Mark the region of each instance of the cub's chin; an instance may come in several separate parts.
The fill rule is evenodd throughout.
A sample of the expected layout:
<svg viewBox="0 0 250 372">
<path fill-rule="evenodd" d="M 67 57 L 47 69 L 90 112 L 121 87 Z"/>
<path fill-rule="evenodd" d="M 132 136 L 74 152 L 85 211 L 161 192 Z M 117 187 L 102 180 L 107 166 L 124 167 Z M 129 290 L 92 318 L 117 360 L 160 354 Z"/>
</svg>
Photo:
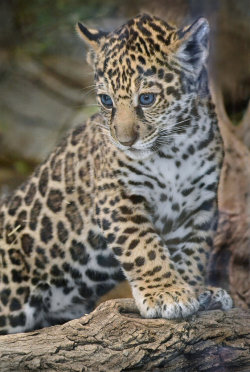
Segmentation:
<svg viewBox="0 0 250 372">
<path fill-rule="evenodd" d="M 143 160 L 148 158 L 152 156 L 153 155 L 153 151 L 149 149 L 141 150 L 136 149 L 132 148 L 130 149 L 128 149 L 125 151 L 126 155 L 134 160 Z"/>
</svg>

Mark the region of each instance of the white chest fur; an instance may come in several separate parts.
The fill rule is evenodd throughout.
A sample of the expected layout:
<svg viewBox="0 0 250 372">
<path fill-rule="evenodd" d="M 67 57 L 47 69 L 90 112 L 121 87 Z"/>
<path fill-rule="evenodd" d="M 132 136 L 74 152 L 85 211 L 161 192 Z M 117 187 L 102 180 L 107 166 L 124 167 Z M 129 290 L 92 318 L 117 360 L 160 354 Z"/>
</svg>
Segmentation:
<svg viewBox="0 0 250 372">
<path fill-rule="evenodd" d="M 185 146 L 172 154 L 163 154 L 154 156 L 154 158 L 147 159 L 143 164 L 136 164 L 137 173 L 131 172 L 129 175 L 129 188 L 132 193 L 143 195 L 147 201 L 151 212 L 152 221 L 159 232 L 162 232 L 167 222 L 171 220 L 172 228 L 172 232 L 179 228 L 179 218 L 185 212 L 187 218 L 191 215 L 193 210 L 198 210 L 203 201 L 211 199 L 215 197 L 215 191 L 206 187 L 216 182 L 217 176 L 217 172 L 209 172 L 209 169 L 216 168 L 214 163 L 206 161 L 208 154 L 208 150 L 189 152 L 187 146 Z M 201 222 L 206 221 L 209 214 L 205 211 L 197 217 Z"/>
</svg>

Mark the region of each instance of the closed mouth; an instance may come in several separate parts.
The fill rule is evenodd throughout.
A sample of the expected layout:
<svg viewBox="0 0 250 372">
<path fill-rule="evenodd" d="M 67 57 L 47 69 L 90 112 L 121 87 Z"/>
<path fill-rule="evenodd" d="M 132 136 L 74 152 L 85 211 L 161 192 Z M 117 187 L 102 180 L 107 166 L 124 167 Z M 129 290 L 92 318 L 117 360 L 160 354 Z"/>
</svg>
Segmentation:
<svg viewBox="0 0 250 372">
<path fill-rule="evenodd" d="M 152 153 L 155 143 L 157 139 L 156 133 L 153 134 L 155 135 L 150 135 L 145 142 L 141 142 L 140 140 L 132 145 L 133 146 L 125 146 L 122 144 L 118 142 L 111 136 L 111 140 L 119 149 L 123 151 L 129 155 L 137 157 L 142 157 L 150 155 Z"/>
<path fill-rule="evenodd" d="M 152 153 L 151 148 L 135 149 L 137 148 L 129 148 L 124 152 L 129 156 L 130 156 L 135 159 L 142 159 L 151 155 Z"/>
</svg>

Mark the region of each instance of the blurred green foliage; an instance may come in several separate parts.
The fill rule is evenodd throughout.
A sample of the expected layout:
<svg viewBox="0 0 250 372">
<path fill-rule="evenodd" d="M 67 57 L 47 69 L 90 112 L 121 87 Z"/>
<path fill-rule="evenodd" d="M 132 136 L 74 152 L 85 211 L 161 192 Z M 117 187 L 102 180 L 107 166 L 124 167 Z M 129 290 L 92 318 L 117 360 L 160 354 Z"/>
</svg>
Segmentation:
<svg viewBox="0 0 250 372">
<path fill-rule="evenodd" d="M 13 162 L 13 166 L 16 172 L 22 175 L 26 175 L 25 176 L 29 175 L 33 168 L 34 167 L 29 164 L 31 163 L 29 163 L 24 160 L 17 160 Z"/>
<path fill-rule="evenodd" d="M 17 32 L 17 40 L 21 38 L 22 48 L 32 54 L 39 54 L 55 52 L 61 52 L 58 49 L 58 40 L 62 37 L 69 40 L 71 34 L 73 40 L 74 30 L 74 26 L 78 20 L 85 21 L 92 20 L 94 24 L 98 24 L 104 18 L 113 18 L 126 14 L 137 12 L 139 8 L 141 1 L 139 0 L 135 2 L 131 0 L 127 0 L 126 4 L 121 0 L 52 0 L 37 0 L 33 1 L 21 0 L 12 0 L 12 10 L 14 13 L 14 22 Z M 63 45 L 65 46 L 65 39 Z"/>
<path fill-rule="evenodd" d="M 16 13 L 18 18 L 18 22 L 21 27 L 25 26 L 27 33 L 34 30 L 34 26 L 38 30 L 44 27 L 49 28 L 54 28 L 63 19 L 65 25 L 70 25 L 80 19 L 85 19 L 102 17 L 106 17 L 115 13 L 118 8 L 119 1 L 113 0 L 100 1 L 100 0 L 83 1 L 77 0 L 53 0 L 53 3 L 49 0 L 37 0 L 35 1 L 19 0 L 17 2 Z"/>
</svg>

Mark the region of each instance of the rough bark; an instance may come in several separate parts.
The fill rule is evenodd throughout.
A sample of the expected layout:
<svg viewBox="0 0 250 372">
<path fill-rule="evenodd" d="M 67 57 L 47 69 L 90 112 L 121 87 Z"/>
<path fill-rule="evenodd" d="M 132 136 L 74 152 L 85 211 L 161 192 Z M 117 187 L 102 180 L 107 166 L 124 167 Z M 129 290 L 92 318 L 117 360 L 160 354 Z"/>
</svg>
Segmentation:
<svg viewBox="0 0 250 372">
<path fill-rule="evenodd" d="M 139 317 L 133 300 L 128 299 L 124 300 L 113 300 L 103 303 L 92 313 L 82 318 L 71 321 L 61 326 L 57 326 L 30 333 L 4 336 L 1 338 L 0 349 L 0 372 L 19 371 L 99 371 L 157 371 L 161 370 L 174 371 L 249 371 L 250 361 L 250 312 L 238 309 L 225 312 L 218 310 L 201 313 L 187 320 L 179 321 L 170 321 L 162 319 L 143 319 Z"/>
</svg>

